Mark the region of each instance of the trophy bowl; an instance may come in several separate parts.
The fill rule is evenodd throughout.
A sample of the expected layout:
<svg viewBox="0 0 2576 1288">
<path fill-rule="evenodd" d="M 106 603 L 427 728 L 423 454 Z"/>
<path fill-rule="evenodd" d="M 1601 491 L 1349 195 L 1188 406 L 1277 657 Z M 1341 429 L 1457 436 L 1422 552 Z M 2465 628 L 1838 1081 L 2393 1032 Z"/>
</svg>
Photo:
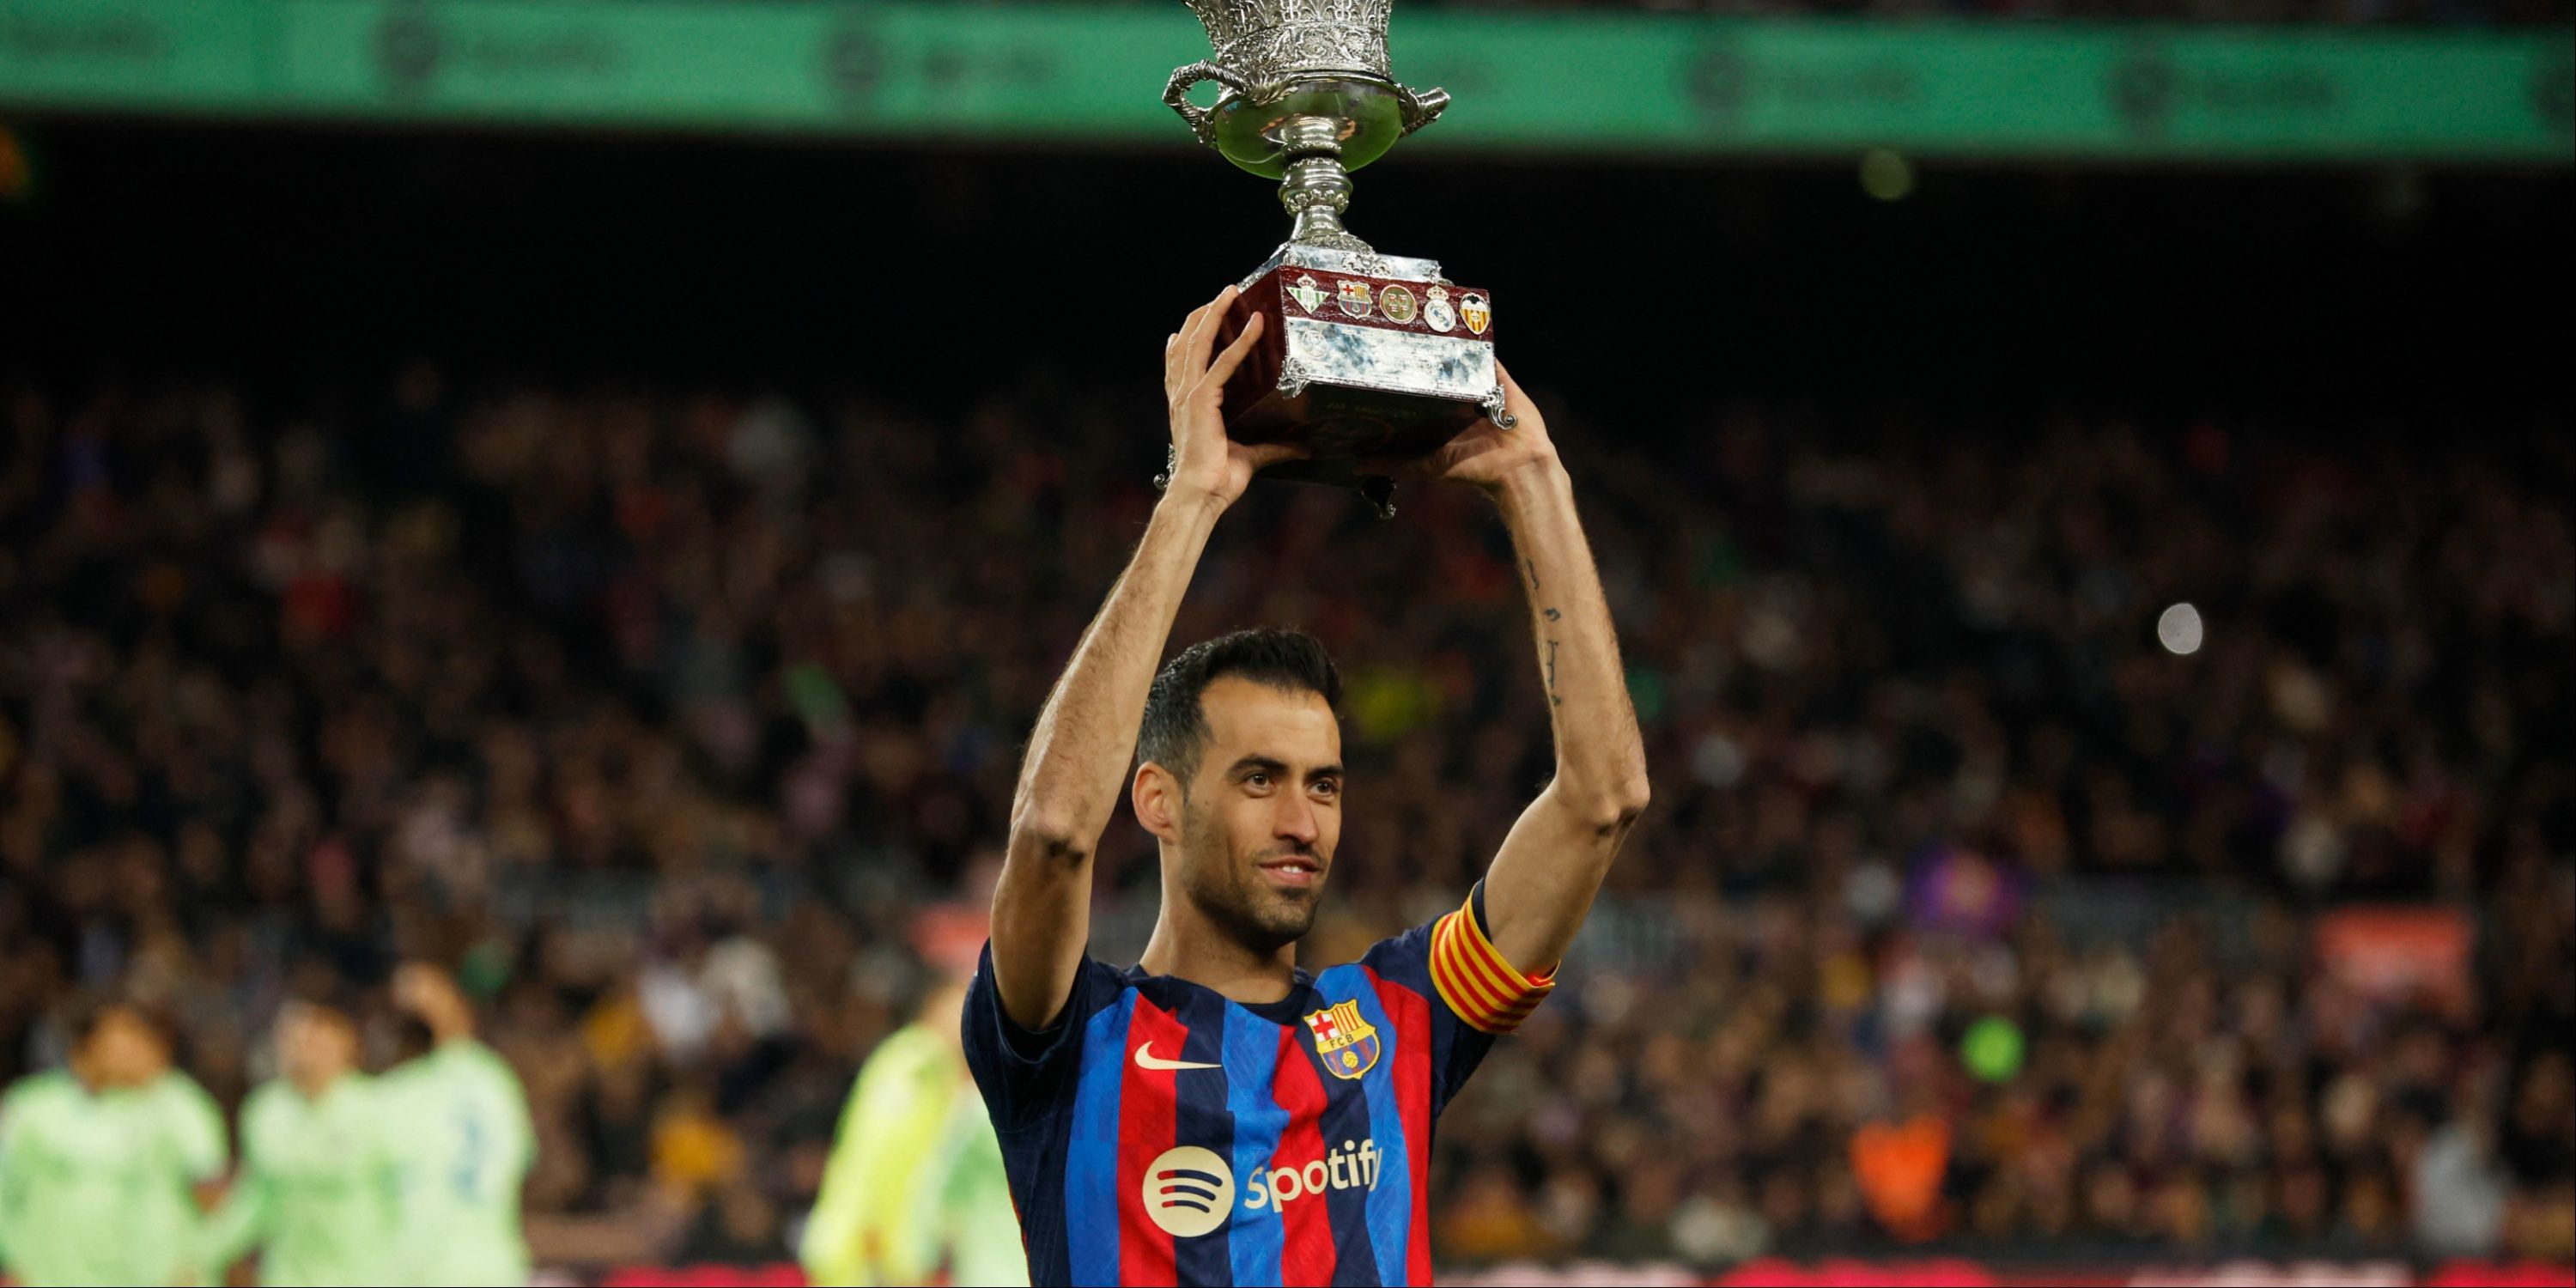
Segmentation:
<svg viewBox="0 0 2576 1288">
<path fill-rule="evenodd" d="M 1356 171 L 1384 154 L 1407 130 L 1396 86 L 1384 81 L 1342 76 L 1322 76 L 1281 87 L 1275 97 L 1263 101 L 1227 88 L 1208 114 L 1213 145 L 1227 160 L 1254 174 L 1273 179 L 1284 178 L 1292 156 L 1290 148 L 1307 121 L 1331 122 L 1343 171 Z"/>
<path fill-rule="evenodd" d="M 1391 0 L 1184 0 L 1208 33 L 1214 57 L 1176 69 L 1167 83 L 1164 100 L 1202 140 L 1239 167 L 1267 178 L 1287 179 L 1298 159 L 1331 160 L 1343 175 L 1376 160 L 1398 139 L 1434 120 L 1449 101 L 1445 91 L 1415 91 L 1395 81 L 1388 70 L 1387 34 Z M 1202 108 L 1185 97 L 1202 80 L 1223 86 L 1213 106 Z"/>
</svg>

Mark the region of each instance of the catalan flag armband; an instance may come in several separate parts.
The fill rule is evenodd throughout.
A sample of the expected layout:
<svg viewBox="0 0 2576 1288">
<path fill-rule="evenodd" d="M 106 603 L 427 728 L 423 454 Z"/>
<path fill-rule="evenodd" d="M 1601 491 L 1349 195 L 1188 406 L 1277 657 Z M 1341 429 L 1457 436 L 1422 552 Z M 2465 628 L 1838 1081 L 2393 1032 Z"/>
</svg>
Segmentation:
<svg viewBox="0 0 2576 1288">
<path fill-rule="evenodd" d="M 1444 1000 L 1459 1017 L 1476 1030 L 1504 1035 L 1515 1030 L 1555 986 L 1555 970 L 1534 978 L 1517 972 L 1492 944 L 1478 914 L 1476 894 L 1472 892 L 1466 905 L 1440 919 L 1432 929 L 1429 957 L 1432 980 Z"/>
</svg>

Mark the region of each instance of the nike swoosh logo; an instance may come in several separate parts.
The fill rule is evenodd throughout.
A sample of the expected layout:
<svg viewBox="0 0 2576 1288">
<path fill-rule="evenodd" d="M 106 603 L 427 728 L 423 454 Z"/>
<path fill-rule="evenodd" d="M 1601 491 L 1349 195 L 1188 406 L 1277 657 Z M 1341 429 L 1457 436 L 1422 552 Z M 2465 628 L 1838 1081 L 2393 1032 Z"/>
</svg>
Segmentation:
<svg viewBox="0 0 2576 1288">
<path fill-rule="evenodd" d="M 1221 1069 L 1221 1064 L 1200 1063 L 1158 1058 L 1151 1054 L 1151 1041 L 1136 1048 L 1134 1061 L 1138 1067 L 1149 1070 Z"/>
</svg>

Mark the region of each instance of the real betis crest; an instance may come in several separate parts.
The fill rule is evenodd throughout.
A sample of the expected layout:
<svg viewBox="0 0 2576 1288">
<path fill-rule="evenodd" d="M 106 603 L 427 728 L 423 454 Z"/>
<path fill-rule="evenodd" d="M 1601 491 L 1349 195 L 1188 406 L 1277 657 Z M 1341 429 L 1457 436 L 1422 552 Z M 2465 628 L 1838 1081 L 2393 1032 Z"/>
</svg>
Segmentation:
<svg viewBox="0 0 2576 1288">
<path fill-rule="evenodd" d="M 1346 1001 L 1302 1017 L 1314 1038 L 1317 1051 L 1325 1068 L 1335 1076 L 1346 1079 L 1358 1079 L 1372 1067 L 1378 1058 L 1381 1045 L 1377 1032 L 1362 1016 L 1356 1001 Z"/>
<path fill-rule="evenodd" d="M 1324 301 L 1324 294 L 1317 282 L 1309 273 L 1298 277 L 1287 293 L 1298 302 L 1304 311 L 1311 313 Z"/>
</svg>

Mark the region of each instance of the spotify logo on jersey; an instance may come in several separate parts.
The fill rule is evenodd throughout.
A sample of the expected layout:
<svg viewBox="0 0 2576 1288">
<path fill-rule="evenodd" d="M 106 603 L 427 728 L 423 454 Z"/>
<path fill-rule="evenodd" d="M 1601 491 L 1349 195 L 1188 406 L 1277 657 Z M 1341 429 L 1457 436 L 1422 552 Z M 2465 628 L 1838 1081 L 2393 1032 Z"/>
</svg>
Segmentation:
<svg viewBox="0 0 2576 1288">
<path fill-rule="evenodd" d="M 1255 1173 L 1246 1180 L 1246 1210 L 1257 1210 L 1274 1205 L 1284 1211 L 1286 1204 L 1297 1199 L 1322 1195 L 1329 1190 L 1359 1189 L 1374 1190 L 1383 1156 L 1376 1149 L 1372 1137 L 1356 1143 L 1346 1140 L 1340 1148 L 1301 1166 L 1288 1166 Z"/>
<path fill-rule="evenodd" d="M 1196 1146 L 1180 1146 L 1163 1153 L 1146 1169 L 1142 1184 L 1142 1206 L 1159 1228 L 1176 1237 L 1193 1237 L 1210 1233 L 1227 1220 L 1235 1186 L 1228 1163 L 1211 1150 Z"/>
<path fill-rule="evenodd" d="M 1238 1186 L 1222 1156 L 1200 1146 L 1179 1146 L 1160 1155 L 1146 1171 L 1142 1183 L 1142 1206 L 1163 1231 L 1184 1238 L 1208 1234 L 1224 1224 Z M 1243 1182 L 1244 1210 L 1255 1212 L 1268 1208 L 1284 1211 L 1287 1203 L 1345 1189 L 1375 1190 L 1383 1157 L 1372 1138 L 1351 1142 L 1303 1165 L 1254 1170 Z"/>
</svg>

